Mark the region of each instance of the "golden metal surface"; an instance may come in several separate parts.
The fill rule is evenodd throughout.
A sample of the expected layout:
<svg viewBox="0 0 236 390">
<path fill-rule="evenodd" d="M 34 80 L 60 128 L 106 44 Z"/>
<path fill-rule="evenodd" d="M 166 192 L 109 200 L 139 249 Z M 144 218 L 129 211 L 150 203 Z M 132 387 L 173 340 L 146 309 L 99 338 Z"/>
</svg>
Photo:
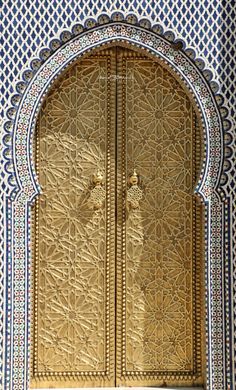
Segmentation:
<svg viewBox="0 0 236 390">
<path fill-rule="evenodd" d="M 37 169 L 43 194 L 39 198 L 36 217 L 38 228 L 36 234 L 37 247 L 34 285 L 35 289 L 34 315 L 35 321 L 34 329 L 33 376 L 32 386 L 39 387 L 64 387 L 62 379 L 66 380 L 67 386 L 109 386 L 113 385 L 114 371 L 114 281 L 115 273 L 114 269 L 115 255 L 114 247 L 115 187 L 115 117 L 114 113 L 115 85 L 110 76 L 114 70 L 115 53 L 108 49 L 102 54 L 81 61 L 70 69 L 58 83 L 47 98 L 39 116 L 37 137 L 38 149 Z M 94 210 L 88 207 L 90 191 L 94 185 L 92 178 L 97 169 L 106 174 L 105 188 L 107 193 L 105 207 Z"/>
<path fill-rule="evenodd" d="M 129 184 L 130 186 L 127 191 L 127 199 L 126 197 L 127 203 L 127 209 L 129 210 L 130 208 L 133 209 L 139 208 L 139 204 L 143 196 L 143 192 L 141 188 L 139 187 L 138 182 L 139 184 L 139 179 L 135 169 L 134 169 L 133 173 L 130 177 L 129 180 Z"/>
<path fill-rule="evenodd" d="M 31 387 L 80 387 L 169 385 L 188 386 L 202 383 L 202 319 L 204 315 L 201 298 L 202 250 L 202 212 L 192 193 L 200 159 L 200 133 L 192 105 L 182 88 L 172 75 L 158 63 L 133 51 L 123 48 L 109 48 L 79 61 L 63 75 L 46 100 L 39 117 L 36 146 L 37 169 L 43 192 L 36 205 L 34 244 L 34 324 Z M 135 168 L 138 173 L 136 181 L 129 182 Z M 136 195 L 129 192 L 134 187 L 139 189 L 138 201 Z"/>
<path fill-rule="evenodd" d="M 117 302 L 117 385 L 124 386 L 153 385 L 190 385 L 202 382 L 200 316 L 199 274 L 196 273 L 196 254 L 199 250 L 196 233 L 196 204 L 193 194 L 196 167 L 193 110 L 188 98 L 173 76 L 161 66 L 153 61 L 127 50 L 121 49 L 118 53 L 118 163 L 118 227 L 117 243 L 118 247 Z M 134 166 L 138 171 L 144 192 L 138 208 L 132 208 L 128 213 L 121 196 L 125 191 L 129 175 Z"/>
<path fill-rule="evenodd" d="M 89 199 L 89 203 L 92 208 L 97 209 L 99 209 L 103 207 L 105 200 L 106 196 L 106 192 L 103 186 L 103 176 L 99 170 L 97 173 L 93 175 L 93 179 L 94 187 L 91 191 Z"/>
</svg>

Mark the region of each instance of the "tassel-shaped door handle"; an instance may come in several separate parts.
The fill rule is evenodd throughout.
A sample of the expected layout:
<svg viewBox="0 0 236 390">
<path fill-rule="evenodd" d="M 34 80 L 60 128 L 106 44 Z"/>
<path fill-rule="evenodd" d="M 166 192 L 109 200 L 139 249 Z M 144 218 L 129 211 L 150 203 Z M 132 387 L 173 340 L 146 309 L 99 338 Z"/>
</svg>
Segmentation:
<svg viewBox="0 0 236 390">
<path fill-rule="evenodd" d="M 143 192 L 141 188 L 139 186 L 139 180 L 138 173 L 137 175 L 135 168 L 134 171 L 132 175 L 130 176 L 129 181 L 130 186 L 128 190 L 127 191 L 127 204 L 128 208 L 135 209 L 139 208 L 139 203 L 143 196 Z"/>
<path fill-rule="evenodd" d="M 103 186 L 103 176 L 101 172 L 99 171 L 97 171 L 97 173 L 93 175 L 93 183 L 94 187 L 91 191 L 90 196 L 90 204 L 91 204 L 93 208 L 97 210 L 102 208 L 104 204 L 106 195 L 106 192 Z"/>
</svg>

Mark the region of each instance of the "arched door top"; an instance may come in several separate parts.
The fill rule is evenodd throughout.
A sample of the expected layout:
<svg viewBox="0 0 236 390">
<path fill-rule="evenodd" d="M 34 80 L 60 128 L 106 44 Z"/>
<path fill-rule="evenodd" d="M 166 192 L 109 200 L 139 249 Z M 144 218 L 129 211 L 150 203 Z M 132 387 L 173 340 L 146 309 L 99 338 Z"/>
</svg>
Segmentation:
<svg viewBox="0 0 236 390">
<path fill-rule="evenodd" d="M 97 47 L 108 44 L 116 44 L 121 42 L 140 48 L 161 61 L 186 85 L 189 94 L 196 103 L 203 122 L 204 137 L 203 142 L 205 151 L 200 178 L 196 190 L 207 203 L 205 229 L 206 249 L 205 253 L 206 275 L 205 282 L 208 287 L 206 291 L 207 331 L 207 358 L 207 389 L 226 390 L 225 374 L 232 363 L 230 353 L 226 353 L 225 342 L 229 334 L 229 329 L 225 327 L 227 317 L 225 313 L 224 288 L 227 283 L 226 279 L 227 269 L 223 252 L 225 218 L 226 212 L 217 192 L 220 184 L 226 185 L 232 154 L 230 146 L 232 141 L 227 109 L 223 107 L 223 98 L 217 92 L 217 84 L 211 80 L 213 73 L 204 67 L 204 62 L 200 59 L 196 59 L 192 49 L 181 50 L 183 43 L 175 39 L 174 33 L 168 31 L 164 33 L 160 25 L 151 26 L 150 21 L 141 19 L 139 23 L 134 15 L 129 15 L 125 18 L 120 14 L 116 13 L 110 17 L 101 14 L 97 22 L 91 19 L 85 22 L 85 27 L 76 24 L 70 32 L 66 31 L 60 35 L 60 39 L 54 39 L 50 45 L 50 49 L 41 49 L 39 57 L 31 61 L 31 68 L 22 73 L 23 81 L 16 85 L 17 93 L 11 99 L 13 107 L 7 111 L 8 119 L 4 126 L 3 145 L 3 168 L 0 175 L 4 195 L 4 223 L 6 214 L 8 219 L 2 242 L 8 242 L 3 256 L 4 271 L 2 280 L 0 302 L 5 309 L 4 330 L 0 337 L 0 361 L 4 350 L 2 374 L 0 381 L 7 390 L 28 389 L 28 375 L 29 333 L 30 321 L 29 315 L 31 259 L 30 246 L 30 230 L 31 224 L 29 202 L 40 192 L 33 163 L 33 135 L 36 119 L 44 98 L 54 81 L 66 67 L 79 57 Z M 7 304 L 3 303 L 7 296 Z"/>
<path fill-rule="evenodd" d="M 102 24 L 107 21 L 104 17 L 99 19 L 101 25 L 97 25 L 94 21 L 89 20 L 85 23 L 86 29 L 79 25 L 74 26 L 71 33 L 67 31 L 61 34 L 61 40 L 54 39 L 50 45 L 50 49 L 41 49 L 40 54 L 40 59 L 36 59 L 31 62 L 32 69 L 23 72 L 23 82 L 17 84 L 18 95 L 14 95 L 12 101 L 15 106 L 8 111 L 8 116 L 13 122 L 8 121 L 5 125 L 6 134 L 4 138 L 5 144 L 4 154 L 6 162 L 5 167 L 8 174 L 8 180 L 12 197 L 21 196 L 26 200 L 32 200 L 39 191 L 39 188 L 32 159 L 32 138 L 37 114 L 44 98 L 54 81 L 66 67 L 79 57 L 93 49 L 109 43 L 114 43 L 124 42 L 142 49 L 163 61 L 167 67 L 171 69 L 187 88 L 189 94 L 196 103 L 203 122 L 204 136 L 204 149 L 201 173 L 196 190 L 205 200 L 209 198 L 219 183 L 222 168 L 223 132 L 223 126 L 221 115 L 226 116 L 228 111 L 223 107 L 219 108 L 213 92 L 219 89 L 214 81 L 208 82 L 212 77 L 212 72 L 208 70 L 202 71 L 204 67 L 203 61 L 198 59 L 193 63 L 194 53 L 190 48 L 184 53 L 180 48 L 184 45 L 179 41 L 173 43 L 174 39 L 173 33 L 168 32 L 161 36 L 161 26 L 153 26 L 151 31 L 147 29 L 150 25 L 149 21 L 141 20 L 139 24 L 127 24 L 137 22 L 129 15 L 125 21 L 120 21 L 120 16 L 116 14 L 111 22 L 107 24 Z M 225 127 L 229 130 L 230 124 L 225 118 L 224 123 Z M 221 96 L 217 95 L 218 102 L 222 104 Z"/>
</svg>

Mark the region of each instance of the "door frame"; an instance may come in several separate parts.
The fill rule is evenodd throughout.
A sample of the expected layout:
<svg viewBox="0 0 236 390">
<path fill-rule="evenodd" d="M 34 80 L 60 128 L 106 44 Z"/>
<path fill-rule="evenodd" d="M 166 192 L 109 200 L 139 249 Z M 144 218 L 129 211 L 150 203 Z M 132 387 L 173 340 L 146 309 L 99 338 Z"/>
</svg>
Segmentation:
<svg viewBox="0 0 236 390">
<path fill-rule="evenodd" d="M 174 41 L 174 34 L 169 32 L 162 36 L 161 26 L 151 26 L 149 21 L 141 20 L 139 24 L 127 15 L 125 22 L 117 16 L 111 20 L 97 22 L 89 20 L 85 23 L 85 29 L 80 25 L 75 25 L 71 32 L 66 31 L 60 35 L 61 40 L 55 39 L 51 42 L 49 49 L 41 49 L 39 58 L 31 61 L 31 68 L 23 72 L 23 81 L 17 85 L 17 95 L 13 96 L 14 107 L 7 111 L 8 119 L 4 128 L 4 172 L 7 178 L 3 194 L 4 226 L 3 236 L 7 243 L 4 250 L 4 262 L 3 277 L 1 281 L 1 299 L 4 309 L 4 325 L 0 340 L 3 353 L 0 357 L 2 361 L 2 378 L 3 388 L 7 390 L 27 390 L 29 381 L 30 327 L 30 283 L 31 261 L 30 237 L 31 223 L 30 210 L 35 197 L 41 192 L 35 172 L 32 147 L 36 119 L 44 98 L 54 81 L 68 66 L 84 54 L 104 45 L 122 43 L 138 49 L 158 60 L 172 72 L 185 89 L 199 115 L 204 133 L 203 142 L 204 151 L 200 175 L 195 191 L 205 205 L 205 274 L 206 316 L 206 385 L 208 390 L 225 390 L 230 388 L 233 361 L 230 349 L 229 302 L 229 292 L 225 293 L 229 280 L 229 266 L 227 262 L 228 254 L 223 246 L 227 237 L 227 214 L 230 209 L 229 199 L 224 197 L 223 187 L 225 172 L 222 172 L 224 155 L 223 132 L 229 131 L 230 125 L 226 118 L 227 111 L 222 105 L 222 99 L 217 93 L 216 83 L 210 80 L 213 74 L 208 70 L 203 70 L 204 64 L 202 60 L 193 61 L 194 55 L 193 49 L 182 50 L 183 43 Z"/>
</svg>

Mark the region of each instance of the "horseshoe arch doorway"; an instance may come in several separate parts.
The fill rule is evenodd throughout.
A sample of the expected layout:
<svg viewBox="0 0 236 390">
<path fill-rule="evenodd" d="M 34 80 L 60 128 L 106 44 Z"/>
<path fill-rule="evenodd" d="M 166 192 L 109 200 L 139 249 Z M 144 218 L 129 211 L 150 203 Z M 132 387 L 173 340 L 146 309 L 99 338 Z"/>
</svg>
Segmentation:
<svg viewBox="0 0 236 390">
<path fill-rule="evenodd" d="M 35 229 L 32 242 L 34 255 L 32 318 L 33 327 L 31 388 L 149 386 L 199 386 L 204 384 L 204 340 L 202 335 L 204 327 L 203 276 L 203 209 L 193 192 L 199 171 L 201 156 L 201 132 L 195 110 L 184 89 L 172 74 L 162 64 L 140 51 L 132 50 L 128 45 L 106 47 L 80 59 L 62 74 L 49 93 L 39 114 L 35 143 L 35 159 L 42 192 L 37 201 L 33 213 Z"/>
</svg>

